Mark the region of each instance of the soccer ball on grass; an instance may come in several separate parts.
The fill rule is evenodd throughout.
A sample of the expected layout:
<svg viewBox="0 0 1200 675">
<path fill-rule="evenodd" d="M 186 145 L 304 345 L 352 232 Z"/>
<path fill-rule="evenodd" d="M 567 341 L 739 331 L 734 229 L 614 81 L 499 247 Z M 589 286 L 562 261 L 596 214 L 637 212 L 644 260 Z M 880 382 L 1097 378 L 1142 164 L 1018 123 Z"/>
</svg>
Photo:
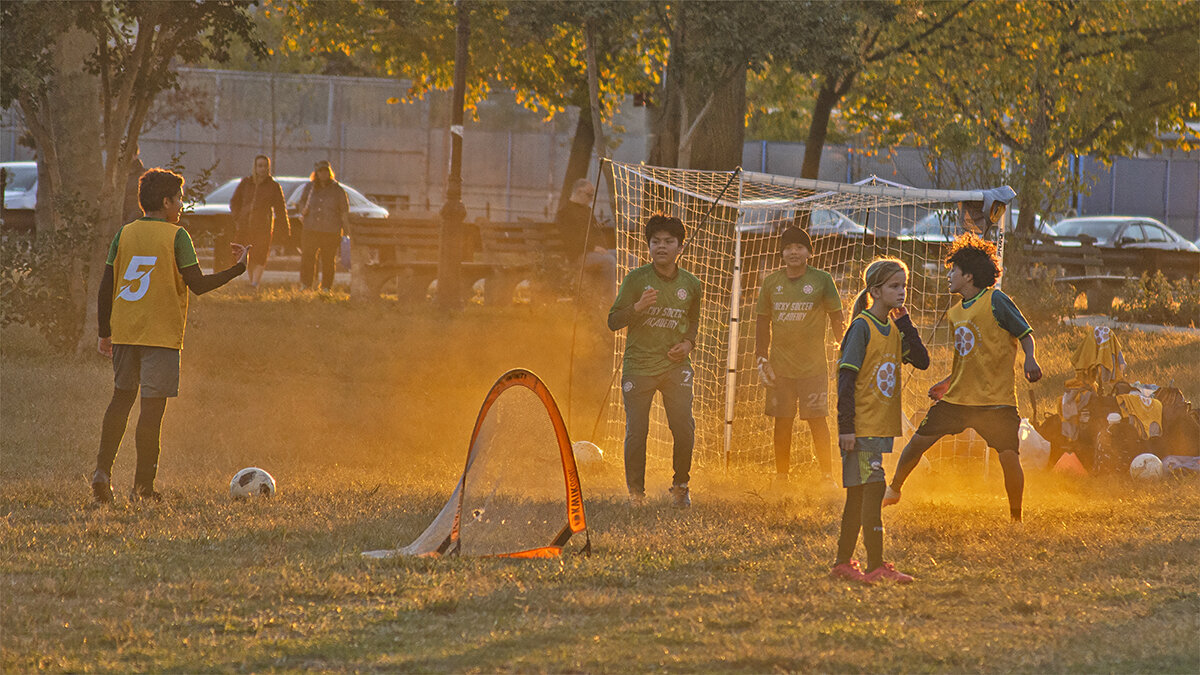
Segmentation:
<svg viewBox="0 0 1200 675">
<path fill-rule="evenodd" d="M 604 463 L 603 450 L 591 442 L 581 440 L 573 443 L 572 447 L 577 465 L 587 465 Z"/>
<path fill-rule="evenodd" d="M 1155 455 L 1151 453 L 1143 453 L 1134 458 L 1130 466 L 1130 473 L 1133 478 L 1139 480 L 1157 480 L 1162 478 L 1163 472 L 1163 465 L 1161 460 Z"/>
<path fill-rule="evenodd" d="M 237 472 L 230 482 L 230 493 L 232 497 L 242 499 L 256 497 L 270 497 L 276 494 L 276 483 L 273 477 L 265 470 L 255 467 L 248 467 Z"/>
</svg>

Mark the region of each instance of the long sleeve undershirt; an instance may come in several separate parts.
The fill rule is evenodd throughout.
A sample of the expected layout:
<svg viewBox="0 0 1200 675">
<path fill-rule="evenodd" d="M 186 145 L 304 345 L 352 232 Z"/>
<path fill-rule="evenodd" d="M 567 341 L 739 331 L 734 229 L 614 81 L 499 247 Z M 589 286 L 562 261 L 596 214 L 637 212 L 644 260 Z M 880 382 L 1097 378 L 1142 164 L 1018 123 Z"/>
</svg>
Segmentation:
<svg viewBox="0 0 1200 675">
<path fill-rule="evenodd" d="M 194 294 L 198 296 L 220 287 L 247 271 L 245 262 L 239 262 L 223 271 L 205 275 L 199 265 L 190 265 L 179 270 L 188 289 Z M 106 265 L 101 282 L 97 299 L 99 337 L 104 338 L 111 337 L 111 316 L 115 275 L 113 265 Z"/>
</svg>

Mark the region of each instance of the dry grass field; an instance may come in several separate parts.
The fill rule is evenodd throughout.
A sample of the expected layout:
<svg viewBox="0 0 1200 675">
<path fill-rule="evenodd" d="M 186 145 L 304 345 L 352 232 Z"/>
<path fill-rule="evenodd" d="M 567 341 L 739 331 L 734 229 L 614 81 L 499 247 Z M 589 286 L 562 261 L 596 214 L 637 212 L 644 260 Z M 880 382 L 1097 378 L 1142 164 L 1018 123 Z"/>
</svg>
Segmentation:
<svg viewBox="0 0 1200 675">
<path fill-rule="evenodd" d="M 767 491 L 768 470 L 696 469 L 692 510 L 673 511 L 664 497 L 636 510 L 624 505 L 619 448 L 606 448 L 610 461 L 582 473 L 593 555 L 530 561 L 461 558 L 366 560 L 360 551 L 406 544 L 430 522 L 456 480 L 482 396 L 500 373 L 520 365 L 541 374 L 565 411 L 572 329 L 570 310 L 471 308 L 450 319 L 422 306 L 351 304 L 343 295 L 317 296 L 272 289 L 253 297 L 239 282 L 193 302 L 184 355 L 181 397 L 168 404 L 158 484 L 169 500 L 163 505 L 131 505 L 123 498 L 133 473 L 132 423 L 116 466 L 117 504 L 90 509 L 88 483 L 112 376 L 107 360 L 55 358 L 30 331 L 9 327 L 0 336 L 0 534 L 0 669 L 4 672 L 712 672 L 1200 672 L 1200 484 L 1173 480 L 1140 485 L 1121 478 L 1070 480 L 1042 473 L 1028 475 L 1025 523 L 1010 525 L 999 475 L 913 476 L 901 505 L 885 511 L 887 558 L 918 578 L 911 587 L 861 587 L 829 579 L 843 494 L 811 476 L 784 494 Z M 1176 333 L 1124 336 L 1134 378 L 1175 385 L 1200 402 L 1200 338 Z M 597 337 L 581 339 L 575 361 L 571 430 L 589 431 L 609 379 L 610 357 L 600 317 L 591 318 Z M 1077 332 L 1042 331 L 1040 343 L 1047 401 L 1065 380 Z M 239 504 L 227 498 L 230 475 L 250 464 L 268 468 L 280 483 L 277 499 Z M 652 463 L 648 486 L 665 489 L 669 470 Z"/>
</svg>

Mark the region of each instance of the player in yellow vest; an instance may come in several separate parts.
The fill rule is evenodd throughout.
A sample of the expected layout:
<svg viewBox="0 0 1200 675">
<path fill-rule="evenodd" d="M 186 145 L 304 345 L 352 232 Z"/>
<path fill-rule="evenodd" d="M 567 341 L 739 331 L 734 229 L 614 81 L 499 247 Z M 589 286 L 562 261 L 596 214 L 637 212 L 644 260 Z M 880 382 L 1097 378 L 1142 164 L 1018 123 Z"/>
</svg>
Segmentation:
<svg viewBox="0 0 1200 675">
<path fill-rule="evenodd" d="M 901 363 L 908 363 L 921 370 L 929 367 L 929 355 L 904 306 L 907 286 L 907 267 L 899 259 L 881 258 L 872 262 L 864 272 L 864 289 L 857 297 L 853 306 L 854 317 L 843 339 L 838 371 L 838 427 L 846 500 L 841 523 L 837 556 L 831 575 L 869 584 L 884 581 L 908 583 L 914 579 L 883 560 L 882 501 L 886 487 L 882 454 L 891 452 L 894 438 L 902 434 L 901 381 Z M 867 555 L 867 571 L 863 571 L 859 562 L 851 558 L 861 529 Z"/>
<path fill-rule="evenodd" d="M 780 237 L 781 252 L 785 267 L 770 274 L 763 281 L 757 301 L 756 352 L 759 375 L 767 390 L 766 414 L 774 419 L 773 437 L 776 460 L 776 484 L 788 482 L 793 424 L 797 416 L 806 422 L 812 435 L 815 455 L 821 473 L 828 479 L 831 474 L 831 446 L 828 422 L 828 364 L 826 356 L 826 320 L 836 336 L 843 333 L 843 317 L 840 297 L 831 274 L 807 264 L 812 252 L 812 242 L 808 233 L 798 227 L 785 228 Z"/>
<path fill-rule="evenodd" d="M 221 286 L 245 272 L 248 247 L 232 243 L 235 265 L 219 273 L 203 275 L 190 236 L 178 223 L 183 200 L 183 177 L 176 173 L 152 168 L 139 178 L 139 202 L 145 216 L 122 227 L 112 241 L 98 295 L 99 353 L 114 360 L 114 393 L 104 417 L 96 469 L 92 479 L 93 498 L 99 503 L 112 502 L 111 473 L 132 405 L 141 389 L 141 409 L 136 431 L 137 467 L 130 499 L 163 500 L 154 487 L 160 449 L 159 438 L 167 398 L 178 396 L 179 362 L 187 311 L 187 289 L 199 295 Z"/>
<path fill-rule="evenodd" d="M 951 375 L 932 387 L 928 396 L 936 401 L 901 454 L 895 475 L 882 503 L 885 507 L 899 502 L 901 487 L 926 450 L 943 436 L 960 433 L 969 427 L 975 429 L 990 447 L 997 450 L 1013 521 L 1021 520 L 1024 478 L 1019 459 L 1019 416 L 1016 406 L 1015 382 L 1011 373 L 1018 343 L 1025 354 L 1024 376 L 1032 384 L 1043 376 L 1036 359 L 1033 332 L 1019 310 L 1008 296 L 993 287 L 1001 272 L 996 245 L 969 233 L 955 239 L 945 259 L 950 291 L 961 296 L 961 301 L 947 310 L 946 319 L 954 335 L 954 355 Z"/>
</svg>

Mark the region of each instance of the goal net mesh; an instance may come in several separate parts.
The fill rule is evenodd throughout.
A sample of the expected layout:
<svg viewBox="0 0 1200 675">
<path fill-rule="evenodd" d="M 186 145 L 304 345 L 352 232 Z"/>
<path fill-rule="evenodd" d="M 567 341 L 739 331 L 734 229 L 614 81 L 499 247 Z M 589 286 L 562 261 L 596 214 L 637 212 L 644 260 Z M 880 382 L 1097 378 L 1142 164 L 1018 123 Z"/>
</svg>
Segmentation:
<svg viewBox="0 0 1200 675">
<path fill-rule="evenodd" d="M 756 302 L 763 277 L 782 266 L 777 235 L 793 223 L 810 231 L 814 250 L 808 264 L 831 273 L 841 296 L 846 323 L 855 296 L 861 288 L 863 270 L 875 257 L 890 256 L 903 260 L 911 270 L 906 305 L 929 350 L 932 364 L 924 373 L 905 365 L 903 402 L 908 436 L 930 403 L 926 390 L 947 373 L 952 359 L 952 337 L 941 319 L 953 300 L 941 262 L 949 241 L 962 232 L 958 202 L 982 198 L 978 192 L 915 189 L 874 178 L 853 185 L 738 171 L 728 172 L 671 169 L 613 162 L 618 279 L 649 260 L 642 228 L 648 216 L 660 212 L 681 218 L 687 228 L 687 239 L 678 264 L 701 279 L 703 290 L 698 345 L 691 355 L 695 376 L 693 413 L 696 421 L 695 462 L 699 465 L 773 465 L 772 420 L 764 415 L 766 393 L 758 378 L 755 361 Z M 935 463 L 986 461 L 986 449 L 970 431 L 936 446 L 926 456 Z M 618 449 L 624 438 L 624 416 L 619 378 L 615 378 L 604 415 L 603 441 Z M 648 454 L 652 457 L 670 457 L 672 439 L 660 404 L 652 408 Z M 834 368 L 842 335 L 834 335 L 826 321 L 827 345 L 824 357 L 830 365 L 829 425 L 836 440 Z M 806 425 L 797 423 L 792 455 L 794 465 L 814 459 Z M 614 368 L 620 370 L 626 332 L 618 331 L 614 342 Z M 984 234 L 1003 248 L 1003 227 L 996 227 Z"/>
</svg>

